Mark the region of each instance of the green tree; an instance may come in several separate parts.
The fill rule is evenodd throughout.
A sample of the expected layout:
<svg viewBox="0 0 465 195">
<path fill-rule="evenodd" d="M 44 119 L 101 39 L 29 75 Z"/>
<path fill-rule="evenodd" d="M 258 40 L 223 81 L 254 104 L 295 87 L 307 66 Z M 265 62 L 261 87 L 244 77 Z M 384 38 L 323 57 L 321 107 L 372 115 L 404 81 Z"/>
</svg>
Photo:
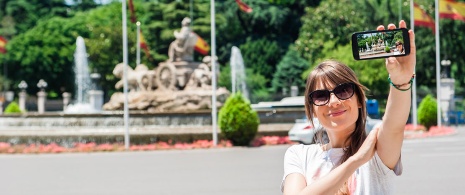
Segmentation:
<svg viewBox="0 0 465 195">
<path fill-rule="evenodd" d="M 282 92 L 282 89 L 285 88 L 289 91 L 292 85 L 298 86 L 300 92 L 303 92 L 305 88 L 305 84 L 306 78 L 302 78 L 302 73 L 310 67 L 307 61 L 300 57 L 296 50 L 291 47 L 287 52 L 279 63 L 275 72 L 273 76 L 272 85 L 275 92 Z"/>
</svg>

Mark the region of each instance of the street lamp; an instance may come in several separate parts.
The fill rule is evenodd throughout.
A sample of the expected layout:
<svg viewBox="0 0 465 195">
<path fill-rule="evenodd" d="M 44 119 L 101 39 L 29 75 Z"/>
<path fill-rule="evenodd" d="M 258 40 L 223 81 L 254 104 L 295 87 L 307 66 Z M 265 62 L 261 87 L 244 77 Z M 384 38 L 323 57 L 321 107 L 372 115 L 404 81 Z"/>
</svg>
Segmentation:
<svg viewBox="0 0 465 195">
<path fill-rule="evenodd" d="M 43 90 L 48 86 L 47 82 L 46 82 L 42 79 L 41 78 L 37 84 L 37 86 L 41 91 L 45 91 Z"/>
<path fill-rule="evenodd" d="M 27 95 L 26 90 L 28 86 L 26 82 L 23 80 L 18 84 L 18 88 L 22 91 L 19 92 L 19 106 L 21 111 L 25 112 L 26 110 L 26 101 Z"/>
<path fill-rule="evenodd" d="M 27 83 L 23 80 L 18 84 L 18 88 L 23 92 L 27 89 L 28 86 Z"/>
<path fill-rule="evenodd" d="M 93 89 L 94 90 L 98 90 L 98 82 L 101 77 L 102 76 L 98 73 L 96 72 L 91 74 L 90 73 L 90 77 L 92 81 Z"/>
<path fill-rule="evenodd" d="M 449 77 L 449 72 L 448 70 L 451 64 L 451 61 L 449 60 L 441 60 L 441 65 L 445 67 L 445 73 L 444 78 L 449 78 L 450 76 Z"/>
</svg>

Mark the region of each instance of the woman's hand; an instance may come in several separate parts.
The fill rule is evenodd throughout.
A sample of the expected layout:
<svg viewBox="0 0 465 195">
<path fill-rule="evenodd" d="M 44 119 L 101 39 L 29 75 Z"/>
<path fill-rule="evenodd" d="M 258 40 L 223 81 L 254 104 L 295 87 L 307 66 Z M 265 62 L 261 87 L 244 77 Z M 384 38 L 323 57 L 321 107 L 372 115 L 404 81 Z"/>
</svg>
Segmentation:
<svg viewBox="0 0 465 195">
<path fill-rule="evenodd" d="M 368 161 L 373 157 L 376 150 L 377 136 L 379 128 L 374 128 L 369 134 L 365 140 L 362 145 L 359 149 L 351 158 L 355 161 L 361 164 L 360 165 L 360 166 L 367 162 Z"/>
<path fill-rule="evenodd" d="M 413 31 L 409 29 L 410 45 L 410 55 L 406 56 L 396 57 L 392 57 L 386 58 L 386 67 L 391 79 L 394 84 L 403 84 L 409 82 L 411 78 L 413 73 L 415 72 L 416 56 L 415 36 Z M 399 23 L 399 28 L 407 28 L 405 21 L 401 20 Z M 396 26 L 393 24 L 389 24 L 388 27 L 389 30 L 396 29 Z M 385 29 L 383 25 L 377 26 L 377 30 L 383 30 Z"/>
</svg>

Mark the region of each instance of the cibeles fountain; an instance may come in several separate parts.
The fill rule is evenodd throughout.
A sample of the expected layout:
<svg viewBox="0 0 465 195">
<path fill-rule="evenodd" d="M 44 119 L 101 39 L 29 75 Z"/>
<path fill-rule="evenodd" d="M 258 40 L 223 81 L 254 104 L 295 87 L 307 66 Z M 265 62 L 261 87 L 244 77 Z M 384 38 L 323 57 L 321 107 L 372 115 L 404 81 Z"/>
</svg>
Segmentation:
<svg viewBox="0 0 465 195">
<path fill-rule="evenodd" d="M 209 56 L 203 57 L 202 62 L 194 62 L 194 46 L 198 38 L 184 22 L 190 19 L 184 19 L 182 30 L 173 32 L 176 38 L 171 44 L 168 51 L 169 59 L 159 63 L 155 69 L 149 69 L 145 64 L 137 64 L 134 69 L 127 65 L 120 63 L 115 66 L 113 74 L 121 80 L 116 83 L 115 88 L 119 89 L 123 87 L 123 81 L 127 79 L 129 85 L 128 104 L 130 112 L 129 123 L 131 140 L 139 140 L 135 143 L 151 142 L 159 140 L 168 140 L 173 134 L 190 134 L 185 141 L 201 138 L 211 138 L 212 126 L 211 114 L 212 102 L 212 74 L 218 71 L 212 71 L 211 64 L 213 59 Z M 79 37 L 76 42 L 76 50 L 75 55 L 77 90 L 74 100 L 63 112 L 46 112 L 42 113 L 28 112 L 18 115 L 0 115 L 0 141 L 15 143 L 26 143 L 49 142 L 67 143 L 87 141 L 104 142 L 123 142 L 125 129 L 123 117 L 124 95 L 121 91 L 113 94 L 108 102 L 103 105 L 101 109 L 96 108 L 92 101 L 88 101 L 89 83 L 89 73 L 86 53 L 83 39 Z M 220 108 L 231 93 L 225 88 L 219 88 L 215 90 L 217 102 L 216 106 Z M 124 68 L 127 68 L 127 78 L 123 77 Z"/>
<path fill-rule="evenodd" d="M 176 39 L 170 44 L 168 51 L 169 59 L 159 63 L 154 70 L 143 64 L 138 64 L 133 68 L 122 63 L 116 64 L 112 73 L 120 80 L 115 84 L 115 89 L 121 89 L 126 79 L 128 83 L 129 130 L 131 142 L 135 144 L 150 143 L 161 140 L 167 141 L 176 138 L 177 141 L 190 141 L 198 139 L 212 139 L 212 77 L 214 73 L 218 75 L 218 70 L 213 71 L 211 65 L 214 59 L 209 56 L 204 56 L 201 62 L 194 61 L 194 46 L 198 39 L 197 35 L 190 30 L 189 19 L 184 19 L 182 30 L 173 32 Z M 73 93 L 74 99 L 69 106 L 67 101 L 63 103 L 67 109 L 61 112 L 27 112 L 15 115 L 0 115 L 0 142 L 21 143 L 47 143 L 54 142 L 65 145 L 75 142 L 123 142 L 125 133 L 123 114 L 125 95 L 121 92 L 114 93 L 108 102 L 99 104 L 98 98 L 101 94 L 92 92 L 98 91 L 83 86 L 88 84 L 90 78 L 85 48 L 84 39 L 78 38 L 76 42 L 76 50 L 75 55 L 77 91 Z M 259 134 L 266 135 L 287 135 L 287 131 L 291 128 L 296 118 L 302 118 L 304 109 L 276 108 L 257 110 L 260 118 Z M 232 64 L 239 75 L 244 75 L 244 69 L 242 59 L 237 48 L 233 50 Z M 224 88 L 215 89 L 217 104 L 214 106 L 221 107 L 231 93 Z M 234 85 L 240 90 L 245 91 L 245 83 Z M 127 78 L 123 78 L 123 68 L 127 68 Z M 239 80 L 243 80 L 244 76 L 233 75 Z M 65 93 L 63 97 L 70 97 L 70 93 Z"/>
</svg>

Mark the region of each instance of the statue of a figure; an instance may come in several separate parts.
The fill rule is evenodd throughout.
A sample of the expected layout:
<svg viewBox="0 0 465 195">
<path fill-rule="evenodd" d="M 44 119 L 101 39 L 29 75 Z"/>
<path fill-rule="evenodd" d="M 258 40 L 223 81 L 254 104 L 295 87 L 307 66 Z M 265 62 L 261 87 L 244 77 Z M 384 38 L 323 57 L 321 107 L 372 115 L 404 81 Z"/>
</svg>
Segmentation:
<svg viewBox="0 0 465 195">
<path fill-rule="evenodd" d="M 174 35 L 176 39 L 170 44 L 168 53 L 169 57 L 169 61 L 173 62 L 174 61 L 193 61 L 194 46 L 195 46 L 197 39 L 197 38 L 196 34 L 191 31 L 190 27 L 191 19 L 187 17 L 182 20 L 182 27 L 180 31 L 174 31 Z"/>
</svg>

